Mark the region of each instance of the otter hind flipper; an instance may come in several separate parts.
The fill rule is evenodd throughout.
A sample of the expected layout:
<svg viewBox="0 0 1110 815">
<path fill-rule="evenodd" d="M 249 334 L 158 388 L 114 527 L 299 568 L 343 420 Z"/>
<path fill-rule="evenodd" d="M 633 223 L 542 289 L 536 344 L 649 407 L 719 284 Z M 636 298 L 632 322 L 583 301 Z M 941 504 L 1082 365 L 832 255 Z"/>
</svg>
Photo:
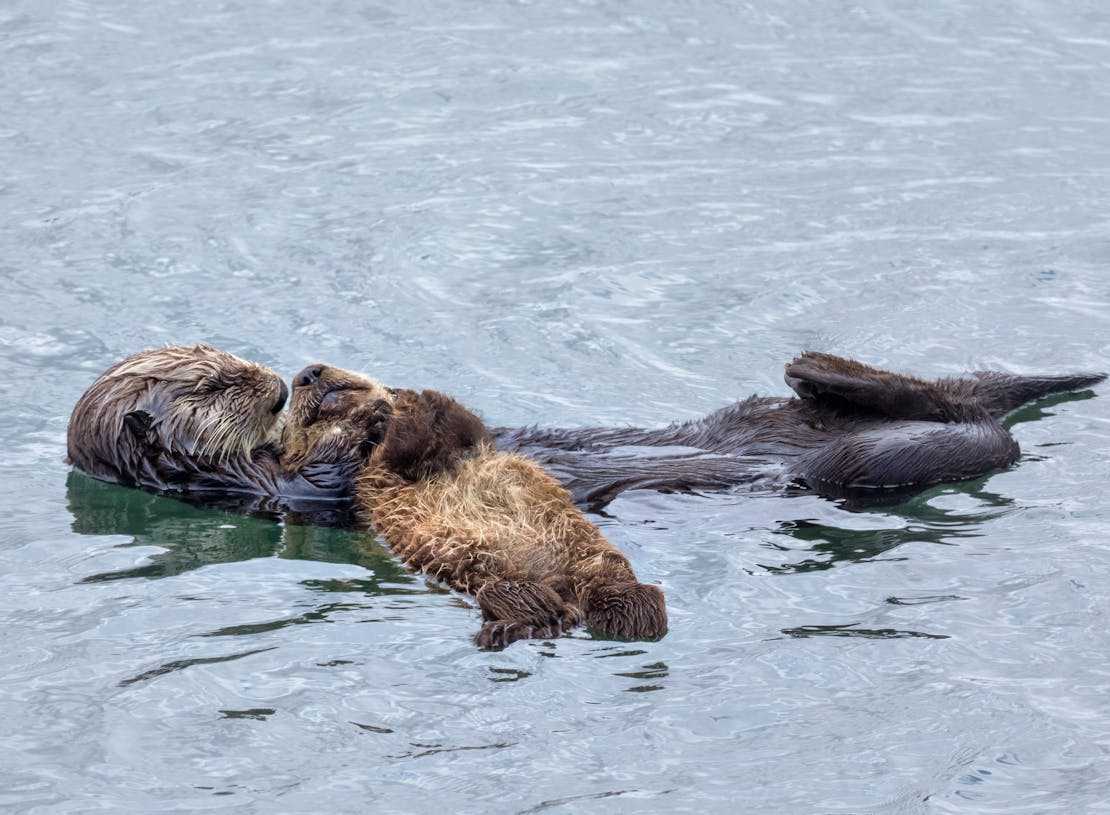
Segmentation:
<svg viewBox="0 0 1110 815">
<path fill-rule="evenodd" d="M 1015 375 L 992 371 L 977 371 L 969 378 L 945 378 L 934 382 L 876 368 L 851 360 L 824 353 L 806 351 L 786 365 L 785 378 L 788 385 L 803 399 L 830 404 L 840 401 L 896 419 L 950 422 L 973 421 L 980 419 L 983 409 L 995 419 L 1022 405 L 1051 395 L 1089 387 L 1106 379 L 1107 374 L 1098 372 L 1054 375 Z"/>
<path fill-rule="evenodd" d="M 896 419 L 944 422 L 966 420 L 974 409 L 960 393 L 948 393 L 934 383 L 908 376 L 872 367 L 856 361 L 823 353 L 806 351 L 785 366 L 785 381 L 802 399 L 834 403 L 840 401 Z"/>
<path fill-rule="evenodd" d="M 1054 375 L 1015 375 L 992 371 L 977 371 L 972 374 L 974 378 L 969 384 L 978 400 L 992 416 L 999 417 L 1025 404 L 1056 394 L 1088 388 L 1105 380 L 1108 374 L 1096 372 Z"/>
<path fill-rule="evenodd" d="M 668 623 L 663 594 L 658 587 L 633 581 L 597 584 L 585 590 L 586 622 L 588 626 L 614 637 L 631 640 L 658 640 L 666 634 Z"/>
</svg>

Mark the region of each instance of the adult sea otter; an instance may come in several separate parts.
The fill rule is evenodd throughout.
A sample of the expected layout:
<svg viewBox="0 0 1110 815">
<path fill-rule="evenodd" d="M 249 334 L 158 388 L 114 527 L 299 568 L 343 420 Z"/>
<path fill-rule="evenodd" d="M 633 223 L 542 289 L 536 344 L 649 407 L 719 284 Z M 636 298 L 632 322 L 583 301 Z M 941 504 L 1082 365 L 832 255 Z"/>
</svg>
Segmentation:
<svg viewBox="0 0 1110 815">
<path fill-rule="evenodd" d="M 571 491 L 577 502 L 598 507 L 629 488 L 680 491 L 723 489 L 743 484 L 796 482 L 827 495 L 877 499 L 893 492 L 901 493 L 943 482 L 973 478 L 1012 465 L 1021 454 L 1017 442 L 998 420 L 1022 404 L 1053 394 L 1087 387 L 1106 378 L 1103 373 L 1025 376 L 990 371 L 929 381 L 887 371 L 828 354 L 806 352 L 786 365 L 785 379 L 798 397 L 750 397 L 698 419 L 661 428 L 496 428 L 492 431 L 499 448 L 527 454 L 552 471 Z"/>
<path fill-rule="evenodd" d="M 1011 465 L 1020 454 L 1016 441 L 998 420 L 1011 409 L 1048 395 L 1088 387 L 1106 378 L 1100 373 L 1030 376 L 983 372 L 930 381 L 885 371 L 831 355 L 806 352 L 786 366 L 786 378 L 796 397 L 750 397 L 695 420 L 660 428 L 492 428 L 491 433 L 499 449 L 520 452 L 544 465 L 570 490 L 577 503 L 598 506 L 630 488 L 678 491 L 726 489 L 745 484 L 798 482 L 830 496 L 920 488 L 943 481 L 975 477 Z M 396 392 L 326 365 L 309 366 L 294 378 L 294 386 L 323 378 L 334 386 L 305 403 L 311 409 L 343 420 L 327 423 L 327 439 L 301 439 L 296 446 L 312 455 L 286 454 L 277 436 L 286 387 L 275 372 L 204 345 L 158 349 L 134 355 L 106 371 L 77 403 L 69 426 L 69 456 L 76 467 L 95 477 L 124 484 L 213 496 L 245 496 L 278 509 L 306 502 L 350 500 L 353 479 L 377 440 L 364 429 L 380 421 L 381 406 L 390 404 Z M 296 422 L 300 433 L 313 433 L 312 423 Z"/>
</svg>

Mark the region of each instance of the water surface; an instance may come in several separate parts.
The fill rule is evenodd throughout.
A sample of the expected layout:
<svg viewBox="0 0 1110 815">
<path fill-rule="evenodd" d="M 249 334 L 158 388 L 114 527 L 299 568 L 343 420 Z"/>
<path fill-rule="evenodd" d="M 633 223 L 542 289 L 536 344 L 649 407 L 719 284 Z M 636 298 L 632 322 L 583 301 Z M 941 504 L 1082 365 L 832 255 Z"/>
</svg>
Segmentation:
<svg viewBox="0 0 1110 815">
<path fill-rule="evenodd" d="M 1105 483 L 1110 472 L 1110 394 L 1029 408 L 1014 427 L 1025 456 L 1013 470 L 862 513 L 810 496 L 742 492 L 708 497 L 629 493 L 593 520 L 667 596 L 672 631 L 657 644 L 573 637 L 482 654 L 470 643 L 480 618 L 468 601 L 403 570 L 377 541 L 352 533 L 198 507 L 72 475 L 63 461 L 66 417 L 82 390 L 110 363 L 143 347 L 203 340 L 290 373 L 317 359 L 369 372 L 390 384 L 432 386 L 454 394 L 495 424 L 656 423 L 695 416 L 752 393 L 782 393 L 781 363 L 810 347 L 932 377 L 983 367 L 1025 372 L 1110 369 L 1110 19 L 1099 3 L 714 2 L 270 3 L 11 1 L 0 10 L 0 337 L 4 515 L 0 540 L 0 607 L 6 654 L 0 674 L 0 803 L 7 811 L 468 812 L 1069 813 L 1110 811 L 1110 587 Z"/>
</svg>

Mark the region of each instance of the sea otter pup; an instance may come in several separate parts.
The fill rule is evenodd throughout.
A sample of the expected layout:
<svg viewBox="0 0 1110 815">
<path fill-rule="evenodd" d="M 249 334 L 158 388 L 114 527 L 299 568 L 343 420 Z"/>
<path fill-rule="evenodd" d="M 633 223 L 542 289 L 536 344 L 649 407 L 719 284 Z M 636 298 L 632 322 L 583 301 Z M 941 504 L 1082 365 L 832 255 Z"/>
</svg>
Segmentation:
<svg viewBox="0 0 1110 815">
<path fill-rule="evenodd" d="M 520 456 L 495 452 L 488 430 L 476 416 L 454 400 L 434 391 L 397 391 L 391 404 L 379 403 L 373 411 L 345 390 L 355 383 L 365 393 L 377 383 L 338 369 L 316 364 L 297 375 L 283 441 L 288 456 L 315 455 L 303 445 L 327 444 L 341 437 L 369 454 L 367 466 L 355 481 L 355 499 L 364 516 L 406 564 L 475 597 L 486 621 L 476 639 L 481 647 L 501 647 L 519 639 L 555 637 L 582 622 L 609 635 L 631 639 L 655 639 L 664 635 L 668 623 L 661 590 L 638 582 L 629 563 L 574 506 L 568 493 L 538 465 Z"/>
<path fill-rule="evenodd" d="M 750 397 L 696 420 L 661 428 L 495 428 L 492 432 L 500 448 L 523 453 L 544 465 L 569 488 L 577 502 L 600 507 L 624 490 L 642 488 L 675 491 L 713 490 L 755 483 L 798 483 L 833 497 L 849 496 L 862 501 L 880 499 L 884 492 L 900 494 L 945 481 L 973 478 L 1012 465 L 1021 453 L 1015 439 L 998 421 L 1004 414 L 1025 403 L 1052 394 L 1084 388 L 1106 379 L 1103 373 L 1022 377 L 991 371 L 929 381 L 882 370 L 828 354 L 806 352 L 786 365 L 785 380 L 800 398 Z"/>
<path fill-rule="evenodd" d="M 349 498 L 352 478 L 363 463 L 362 451 L 346 442 L 340 448 L 324 443 L 312 446 L 315 454 L 288 462 L 282 458 L 279 442 L 288 388 L 274 371 L 203 344 L 147 350 L 129 357 L 106 370 L 79 399 L 68 425 L 68 456 L 77 468 L 98 479 L 134 486 L 196 494 L 276 496 L 331 500 Z M 352 387 L 347 395 L 360 397 L 362 410 L 371 410 L 376 401 L 391 398 L 385 388 L 366 393 Z"/>
</svg>

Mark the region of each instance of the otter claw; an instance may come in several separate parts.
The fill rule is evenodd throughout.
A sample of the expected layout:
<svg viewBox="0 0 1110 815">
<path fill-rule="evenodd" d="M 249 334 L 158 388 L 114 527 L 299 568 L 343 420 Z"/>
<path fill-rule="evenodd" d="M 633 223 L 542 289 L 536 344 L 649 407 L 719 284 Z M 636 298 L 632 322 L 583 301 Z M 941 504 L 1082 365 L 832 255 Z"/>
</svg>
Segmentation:
<svg viewBox="0 0 1110 815">
<path fill-rule="evenodd" d="M 521 621 L 496 620 L 485 623 L 482 628 L 475 637 L 475 642 L 481 650 L 496 650 L 504 648 L 519 640 L 528 639 L 549 639 L 559 636 L 563 633 L 560 626 L 548 626 L 544 627 L 532 625 Z"/>
</svg>

